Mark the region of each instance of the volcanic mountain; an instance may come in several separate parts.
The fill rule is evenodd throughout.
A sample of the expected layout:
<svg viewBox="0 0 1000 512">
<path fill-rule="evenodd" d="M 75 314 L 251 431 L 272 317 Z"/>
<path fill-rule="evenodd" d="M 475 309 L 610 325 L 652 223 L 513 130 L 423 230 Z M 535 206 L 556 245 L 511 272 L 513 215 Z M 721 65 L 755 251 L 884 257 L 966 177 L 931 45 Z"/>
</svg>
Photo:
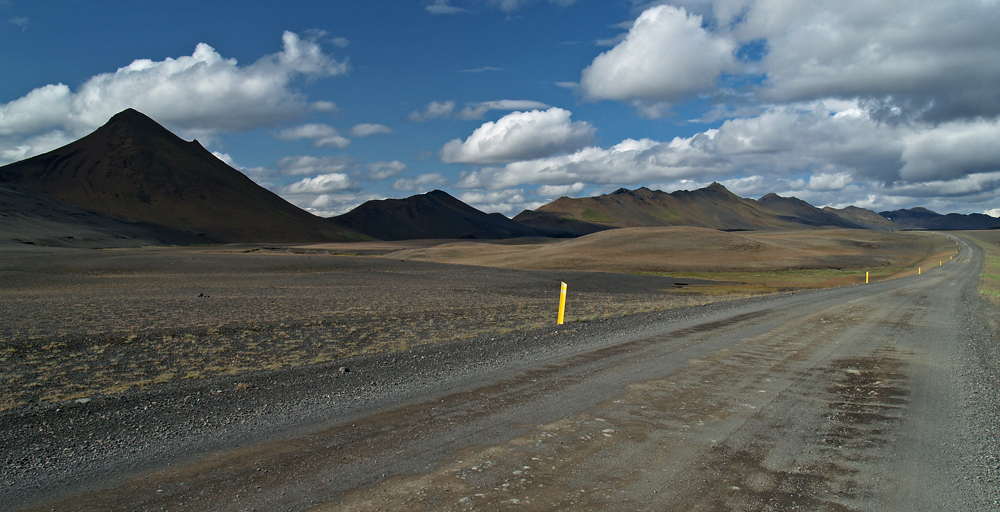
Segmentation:
<svg viewBox="0 0 1000 512">
<path fill-rule="evenodd" d="M 72 206 L 132 223 L 147 223 L 164 227 L 171 231 L 191 233 L 205 241 L 224 242 L 310 242 L 356 240 L 365 237 L 298 208 L 260 186 L 210 153 L 196 141 L 186 142 L 138 111 L 129 109 L 116 115 L 96 131 L 64 147 L 0 168 L 0 183 L 11 189 L 39 193 Z"/>
<path fill-rule="evenodd" d="M 702 189 L 669 193 L 642 188 L 635 190 L 620 189 L 610 194 L 585 198 L 560 198 L 533 211 L 523 211 L 514 220 L 533 227 L 575 235 L 587 234 L 607 229 L 627 227 L 689 226 L 728 230 L 793 229 L 814 226 L 849 227 L 849 223 L 838 217 L 827 214 L 795 198 L 768 197 L 764 203 L 736 196 L 718 182 Z M 766 203 L 780 205 L 780 212 L 769 208 Z"/>
<path fill-rule="evenodd" d="M 330 220 L 353 230 L 383 240 L 424 239 L 453 239 L 457 238 L 476 239 L 496 239 L 532 236 L 545 236 L 552 233 L 520 224 L 500 214 L 487 214 L 470 206 L 440 190 L 400 199 L 370 200 L 347 213 Z"/>
</svg>

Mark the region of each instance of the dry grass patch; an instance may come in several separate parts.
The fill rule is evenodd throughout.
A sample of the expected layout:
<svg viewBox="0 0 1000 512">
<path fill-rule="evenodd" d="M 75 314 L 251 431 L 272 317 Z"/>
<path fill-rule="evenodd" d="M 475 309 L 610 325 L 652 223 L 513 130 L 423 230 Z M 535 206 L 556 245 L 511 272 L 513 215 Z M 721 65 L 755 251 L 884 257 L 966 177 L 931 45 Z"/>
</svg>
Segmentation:
<svg viewBox="0 0 1000 512">
<path fill-rule="evenodd" d="M 979 290 L 981 294 L 996 304 L 1000 305 L 1000 233 L 996 230 L 988 231 L 963 232 L 962 235 L 974 242 L 985 252 L 984 266 L 981 275 Z"/>
<path fill-rule="evenodd" d="M 725 284 L 691 286 L 689 293 L 726 296 L 749 295 L 864 283 L 866 271 L 870 280 L 881 280 L 916 273 L 919 266 L 928 267 L 940 257 L 946 257 L 953 243 L 943 236 L 931 233 L 840 229 L 744 232 L 733 233 L 695 227 L 666 227 L 662 228 L 626 228 L 605 231 L 570 240 L 558 241 L 549 240 L 514 245 L 478 242 L 456 242 L 427 247 L 408 248 L 389 253 L 384 257 L 495 267 L 529 269 L 565 269 L 618 272 L 713 280 Z"/>
</svg>

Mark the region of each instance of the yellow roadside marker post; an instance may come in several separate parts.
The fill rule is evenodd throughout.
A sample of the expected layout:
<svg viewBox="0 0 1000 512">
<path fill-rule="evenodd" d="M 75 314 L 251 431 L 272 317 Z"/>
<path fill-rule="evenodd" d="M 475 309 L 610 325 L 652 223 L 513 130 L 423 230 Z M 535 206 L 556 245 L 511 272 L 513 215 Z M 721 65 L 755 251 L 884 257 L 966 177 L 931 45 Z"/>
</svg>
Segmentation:
<svg viewBox="0 0 1000 512">
<path fill-rule="evenodd" d="M 557 325 L 562 325 L 564 322 L 564 316 L 566 299 L 567 291 L 567 285 L 565 282 L 561 282 L 561 288 L 559 305 Z"/>
<path fill-rule="evenodd" d="M 866 284 L 869 284 L 869 273 L 870 272 L 866 271 Z"/>
<path fill-rule="evenodd" d="M 918 267 L 918 275 L 922 274 L 922 268 L 920 267 Z"/>
</svg>

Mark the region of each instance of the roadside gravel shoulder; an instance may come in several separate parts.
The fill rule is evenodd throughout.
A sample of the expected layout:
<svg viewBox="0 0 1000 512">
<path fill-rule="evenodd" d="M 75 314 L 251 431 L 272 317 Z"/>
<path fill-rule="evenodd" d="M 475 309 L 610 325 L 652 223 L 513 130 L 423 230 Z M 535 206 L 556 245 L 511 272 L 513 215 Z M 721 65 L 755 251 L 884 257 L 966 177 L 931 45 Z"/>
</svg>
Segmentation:
<svg viewBox="0 0 1000 512">
<path fill-rule="evenodd" d="M 10 510 L 112 484 L 138 474 L 188 463 L 218 452 L 257 443 L 302 435 L 314 430 L 347 423 L 369 412 L 473 388 L 488 379 L 501 377 L 550 360 L 653 333 L 678 322 L 711 316 L 750 302 L 767 302 L 786 294 L 593 320 L 422 345 L 400 352 L 363 355 L 327 363 L 172 384 L 168 386 L 52 404 L 35 404 L 0 412 L 0 510 Z"/>
<path fill-rule="evenodd" d="M 965 453 L 963 473 L 965 480 L 958 484 L 970 492 L 974 501 L 981 505 L 976 510 L 991 511 L 1000 510 L 1000 399 L 1000 344 L 997 339 L 1000 328 L 1000 308 L 980 295 L 973 285 L 964 290 L 958 312 L 960 324 L 966 326 L 958 338 L 962 341 L 956 348 L 960 371 L 959 380 L 964 383 L 966 393 L 964 405 L 969 431 L 964 434 Z"/>
</svg>

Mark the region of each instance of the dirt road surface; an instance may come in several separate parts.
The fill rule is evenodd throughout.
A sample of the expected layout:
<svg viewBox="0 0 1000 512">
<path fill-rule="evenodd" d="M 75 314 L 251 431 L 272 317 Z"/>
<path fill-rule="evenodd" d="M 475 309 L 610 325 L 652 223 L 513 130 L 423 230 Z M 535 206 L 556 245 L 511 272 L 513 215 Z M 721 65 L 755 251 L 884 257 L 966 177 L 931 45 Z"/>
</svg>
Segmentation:
<svg viewBox="0 0 1000 512">
<path fill-rule="evenodd" d="M 754 301 L 627 329 L 605 338 L 579 336 L 567 327 L 565 344 L 544 356 L 435 386 L 396 405 L 363 412 L 317 430 L 228 451 L 148 473 L 56 502 L 37 504 L 39 510 L 309 510 L 321 511 L 452 510 L 548 511 L 553 510 L 846 511 L 999 510 L 996 328 L 977 310 L 975 289 L 983 259 L 981 250 L 956 237 L 961 252 L 954 258 L 915 277 Z"/>
</svg>

